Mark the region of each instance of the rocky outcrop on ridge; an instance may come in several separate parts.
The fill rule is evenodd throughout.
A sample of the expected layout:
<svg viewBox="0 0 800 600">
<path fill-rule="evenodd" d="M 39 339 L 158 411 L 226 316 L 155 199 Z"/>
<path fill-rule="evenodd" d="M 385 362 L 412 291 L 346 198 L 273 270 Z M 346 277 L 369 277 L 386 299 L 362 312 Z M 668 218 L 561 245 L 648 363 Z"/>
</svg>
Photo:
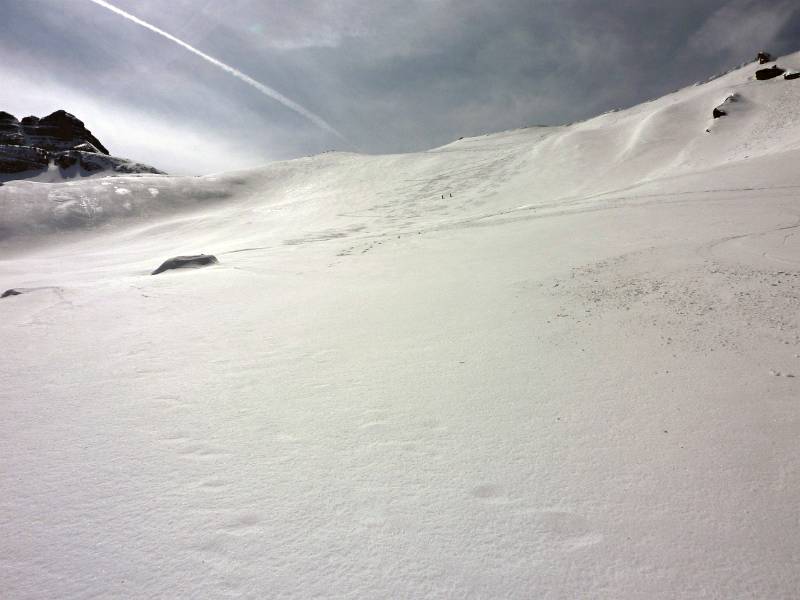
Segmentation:
<svg viewBox="0 0 800 600">
<path fill-rule="evenodd" d="M 768 80 L 780 76 L 786 71 L 776 65 L 773 66 L 758 70 L 755 75 L 757 80 Z"/>
<path fill-rule="evenodd" d="M 0 111 L 0 174 L 19 174 L 46 170 L 52 162 L 63 171 L 70 169 L 86 174 L 90 174 L 105 171 L 128 174 L 133 173 L 143 173 L 164 174 L 153 167 L 112 156 L 106 148 L 77 117 L 63 110 L 59 110 L 43 118 L 29 116 L 19 120 L 9 113 Z"/>
<path fill-rule="evenodd" d="M 727 116 L 728 112 L 728 108 L 730 105 L 739 101 L 740 97 L 739 95 L 734 93 L 729 95 L 723 102 L 723 103 L 713 109 L 713 118 L 715 119 Z"/>
<path fill-rule="evenodd" d="M 756 59 L 759 64 L 765 64 L 774 60 L 771 54 L 765 51 L 761 51 L 757 53 Z"/>
<path fill-rule="evenodd" d="M 4 111 L 0 111 L 0 144 L 17 145 L 21 145 L 25 143 L 25 139 L 22 130 L 20 122 L 12 115 Z"/>
<path fill-rule="evenodd" d="M 28 146 L 0 145 L 0 173 L 16 173 L 34 170 L 46 169 L 50 160 L 50 153 L 44 150 L 37 148 Z"/>
<path fill-rule="evenodd" d="M 59 110 L 41 119 L 34 116 L 28 116 L 19 121 L 11 114 L 0 111 L 0 144 L 7 145 L 15 145 L 35 147 L 53 152 L 69 150 L 78 145 L 89 143 L 98 152 L 108 155 L 110 153 L 93 134 L 85 127 L 84 123 L 73 115 L 63 110 Z"/>
</svg>

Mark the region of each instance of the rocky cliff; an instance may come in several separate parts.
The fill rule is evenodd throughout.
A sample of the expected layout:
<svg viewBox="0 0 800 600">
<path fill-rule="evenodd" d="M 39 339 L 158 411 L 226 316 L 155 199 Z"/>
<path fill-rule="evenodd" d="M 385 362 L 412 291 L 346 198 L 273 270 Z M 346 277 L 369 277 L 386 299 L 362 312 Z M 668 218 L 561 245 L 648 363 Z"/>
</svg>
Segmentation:
<svg viewBox="0 0 800 600">
<path fill-rule="evenodd" d="M 92 174 L 104 171 L 123 173 L 163 173 L 153 167 L 112 156 L 106 148 L 77 117 L 62 109 L 42 118 L 31 116 L 19 120 L 13 115 L 0 110 L 0 174 L 22 177 L 33 176 L 53 165 L 66 174 Z"/>
</svg>

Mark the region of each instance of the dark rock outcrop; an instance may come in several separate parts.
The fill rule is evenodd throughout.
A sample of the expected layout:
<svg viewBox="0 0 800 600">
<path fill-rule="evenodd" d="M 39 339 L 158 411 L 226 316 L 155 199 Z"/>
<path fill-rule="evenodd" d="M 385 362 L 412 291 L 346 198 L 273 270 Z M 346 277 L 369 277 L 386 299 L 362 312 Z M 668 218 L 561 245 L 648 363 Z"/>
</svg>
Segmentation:
<svg viewBox="0 0 800 600">
<path fill-rule="evenodd" d="M 34 116 L 25 117 L 20 121 L 11 114 L 0 111 L 0 174 L 14 174 L 46 170 L 51 161 L 62 170 L 75 168 L 89 174 L 104 171 L 127 174 L 142 173 L 163 174 L 163 172 L 150 166 L 111 156 L 106 148 L 85 126 L 81 120 L 63 110 L 59 110 L 41 119 Z"/>
<path fill-rule="evenodd" d="M 724 100 L 722 104 L 714 108 L 712 113 L 714 120 L 728 115 L 728 110 L 725 108 L 728 106 L 739 101 L 741 97 L 735 93 L 730 95 Z"/>
<path fill-rule="evenodd" d="M 74 165 L 78 163 L 78 156 L 76 152 L 67 151 L 67 152 L 58 153 L 54 158 L 54 163 L 62 169 L 68 169 Z"/>
<path fill-rule="evenodd" d="M 11 114 L 4 112 L 0 112 L 0 144 L 8 145 L 29 146 L 55 152 L 71 149 L 78 145 L 89 144 L 98 152 L 108 155 L 108 151 L 92 133 L 85 127 L 84 123 L 73 115 L 63 110 L 59 110 L 41 119 L 34 116 L 28 116 L 19 121 Z"/>
<path fill-rule="evenodd" d="M 0 294 L 0 298 L 5 298 L 22 294 L 22 292 L 12 288 L 7 290 L 1 295 Z"/>
<path fill-rule="evenodd" d="M 0 144 L 5 145 L 22 145 L 25 141 L 20 122 L 12 115 L 6 112 L 0 111 Z"/>
<path fill-rule="evenodd" d="M 53 156 L 54 163 L 63 170 L 67 170 L 76 165 L 83 171 L 90 174 L 105 171 L 110 171 L 123 174 L 146 173 L 163 174 L 163 172 L 147 165 L 115 157 L 73 149 L 55 154 Z"/>
<path fill-rule="evenodd" d="M 164 262 L 155 270 L 150 274 L 155 275 L 168 270 L 182 268 L 196 268 L 219 263 L 217 258 L 212 255 L 199 254 L 201 255 L 184 256 L 180 256 L 172 258 Z"/>
<path fill-rule="evenodd" d="M 784 74 L 785 70 L 775 65 L 756 71 L 756 80 L 768 80 L 779 76 Z"/>
<path fill-rule="evenodd" d="M 763 51 L 758 52 L 756 59 L 760 64 L 765 64 L 772 61 L 774 59 L 770 53 Z"/>
<path fill-rule="evenodd" d="M 49 163 L 50 155 L 47 151 L 41 149 L 28 146 L 6 145 L 0 145 L 0 173 L 18 173 L 28 171 L 46 169 Z"/>
<path fill-rule="evenodd" d="M 111 171 L 123 174 L 148 173 L 155 174 L 164 174 L 162 171 L 150 166 L 125 159 L 93 153 L 81 151 L 76 149 L 66 152 L 60 154 L 60 156 L 69 156 L 67 160 L 78 163 L 81 169 L 89 173 L 94 173 L 102 171 Z"/>
<path fill-rule="evenodd" d="M 784 79 L 786 80 L 790 80 L 799 79 L 800 77 L 800 72 L 792 72 L 790 73 L 785 73 L 784 75 Z"/>
<path fill-rule="evenodd" d="M 63 110 L 59 110 L 41 119 L 35 116 L 25 117 L 20 123 L 25 140 L 24 144 L 52 151 L 62 151 L 71 149 L 78 145 L 89 143 L 102 153 L 108 156 L 109 152 L 85 126 L 83 122 L 71 114 Z"/>
</svg>

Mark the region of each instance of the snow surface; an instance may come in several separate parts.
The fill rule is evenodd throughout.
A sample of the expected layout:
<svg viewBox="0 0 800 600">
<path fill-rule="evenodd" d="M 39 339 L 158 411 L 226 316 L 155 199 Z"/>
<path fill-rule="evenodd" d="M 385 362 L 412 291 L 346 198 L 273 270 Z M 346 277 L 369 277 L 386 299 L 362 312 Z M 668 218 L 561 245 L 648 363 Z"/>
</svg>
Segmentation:
<svg viewBox="0 0 800 600">
<path fill-rule="evenodd" d="M 467 139 L 428 152 L 391 156 L 328 154 L 202 178 L 141 175 L 54 183 L 12 181 L 0 187 L 0 288 L 26 291 L 0 301 L 0 394 L 0 597 L 22 598 L 797 598 L 800 577 L 800 81 L 754 81 L 754 65 L 636 107 L 565 127 L 537 128 Z M 148 275 L 172 255 L 216 254 L 219 266 Z M 711 111 L 733 93 L 740 95 L 727 116 L 713 121 Z M 800 53 L 779 60 L 782 66 L 800 69 Z"/>
</svg>

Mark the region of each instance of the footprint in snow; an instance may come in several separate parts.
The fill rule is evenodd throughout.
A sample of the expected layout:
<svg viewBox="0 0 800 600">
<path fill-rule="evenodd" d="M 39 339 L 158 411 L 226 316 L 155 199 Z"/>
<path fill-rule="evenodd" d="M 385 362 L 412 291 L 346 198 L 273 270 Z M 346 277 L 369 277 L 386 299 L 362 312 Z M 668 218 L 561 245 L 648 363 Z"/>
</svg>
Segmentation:
<svg viewBox="0 0 800 600">
<path fill-rule="evenodd" d="M 191 444 L 178 449 L 177 452 L 181 455 L 190 458 L 202 460 L 203 459 L 212 459 L 226 456 L 229 454 L 214 447 L 201 444 Z"/>
<path fill-rule="evenodd" d="M 383 421 L 373 421 L 362 424 L 358 428 L 367 432 L 378 433 L 384 431 L 389 427 L 387 423 Z"/>
<path fill-rule="evenodd" d="M 209 489 L 216 490 L 229 486 L 231 482 L 221 479 L 212 479 L 201 482 L 198 487 Z"/>
<path fill-rule="evenodd" d="M 259 525 L 261 521 L 261 517 L 255 513 L 243 513 L 221 527 L 226 532 L 234 534 L 245 534 Z"/>
<path fill-rule="evenodd" d="M 488 503 L 497 504 L 505 504 L 509 502 L 509 499 L 501 486 L 489 484 L 474 487 L 470 492 L 473 497 Z"/>
<path fill-rule="evenodd" d="M 600 543 L 603 539 L 602 533 L 595 531 L 588 519 L 578 514 L 564 511 L 531 509 L 518 506 L 521 502 L 511 500 L 502 486 L 491 484 L 485 484 L 472 488 L 470 495 L 486 504 L 497 505 L 515 505 L 505 507 L 523 520 L 522 526 L 534 536 L 557 543 L 566 551 L 573 551 Z"/>
<path fill-rule="evenodd" d="M 534 535 L 544 540 L 557 543 L 565 551 L 569 552 L 592 546 L 601 543 L 605 537 L 601 532 L 595 531 L 591 523 L 587 518 L 575 513 L 563 511 L 536 510 L 533 509 L 522 511 L 527 521 L 527 529 Z"/>
</svg>

